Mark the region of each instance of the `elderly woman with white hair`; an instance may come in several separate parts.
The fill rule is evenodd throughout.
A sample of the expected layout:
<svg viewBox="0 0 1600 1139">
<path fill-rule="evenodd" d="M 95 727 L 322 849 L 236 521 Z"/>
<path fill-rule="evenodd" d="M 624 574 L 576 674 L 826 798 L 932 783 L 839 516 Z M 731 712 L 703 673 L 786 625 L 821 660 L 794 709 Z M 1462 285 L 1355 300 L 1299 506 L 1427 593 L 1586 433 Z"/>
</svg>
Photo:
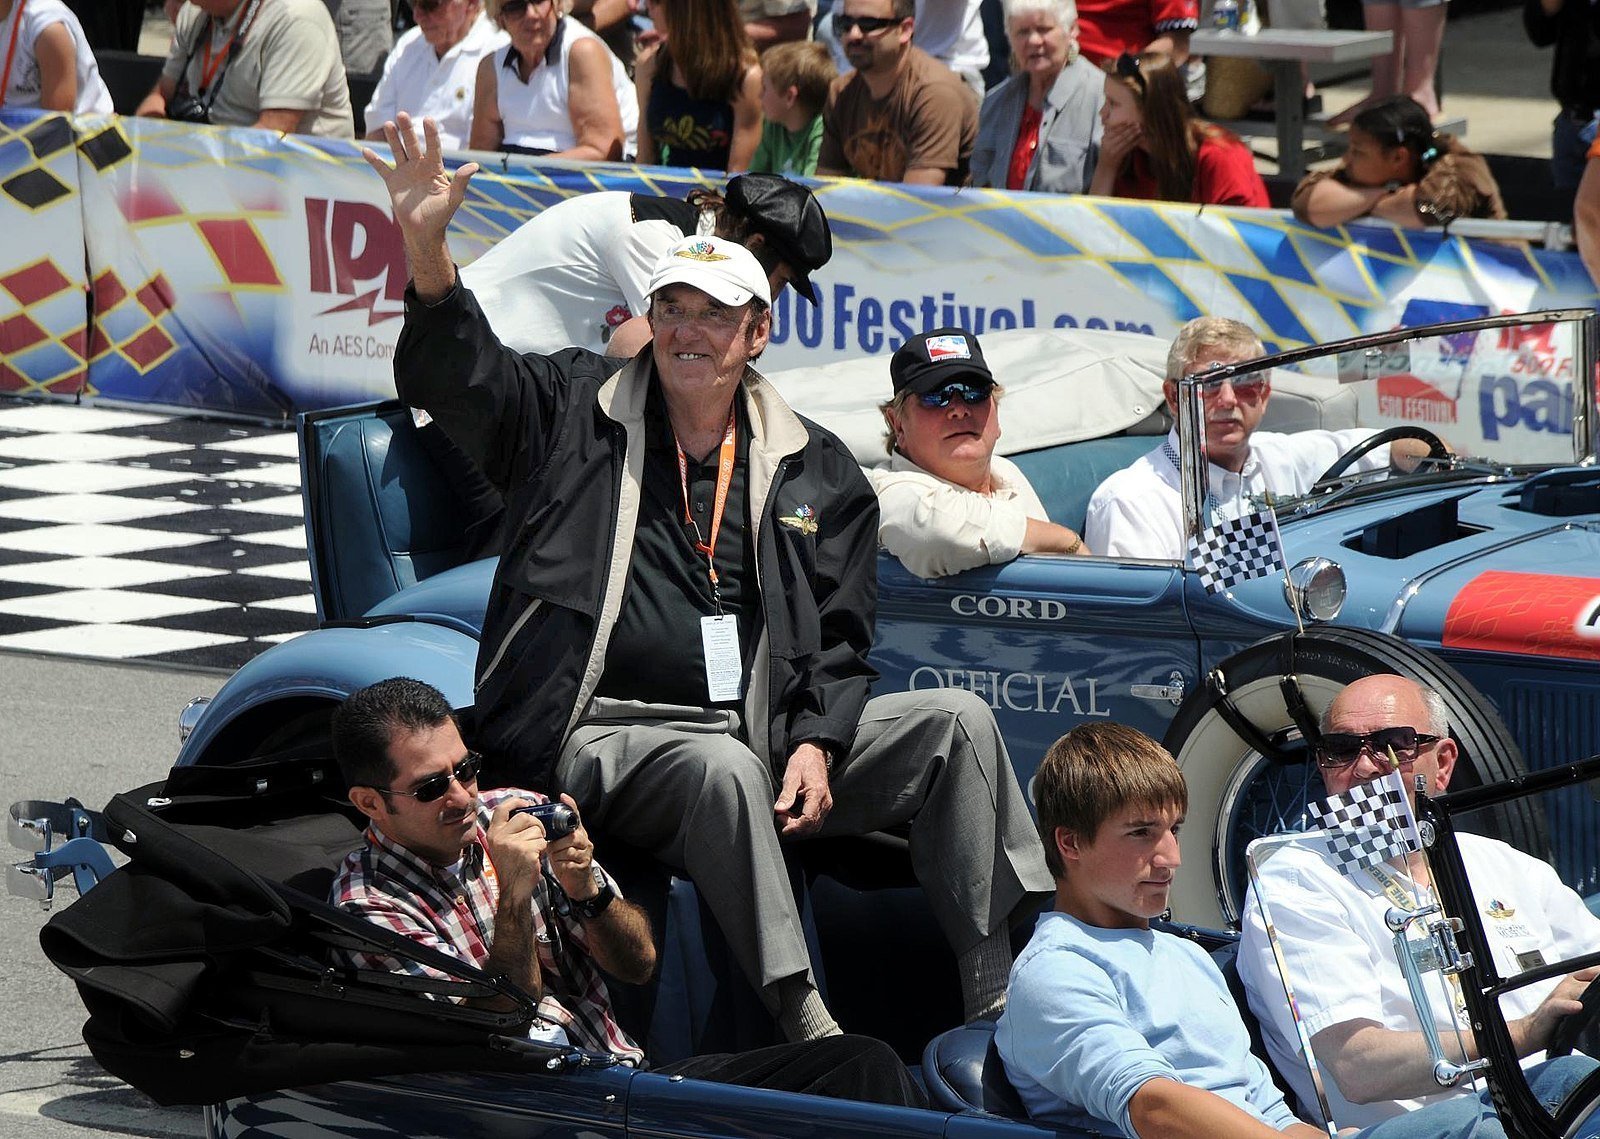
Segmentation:
<svg viewBox="0 0 1600 1139">
<path fill-rule="evenodd" d="M 620 61 L 597 35 L 567 14 L 572 0 L 489 0 L 489 15 L 509 37 L 510 43 L 482 59 L 478 70 L 470 142 L 472 148 L 590 161 L 618 160 L 633 153 L 638 119 L 637 94 Z"/>
<path fill-rule="evenodd" d="M 977 139 L 971 165 L 973 186 L 1061 193 L 1080 193 L 1086 189 L 1097 163 L 1102 129 L 1099 113 L 1105 97 L 1103 72 L 1079 56 L 1077 11 L 1073 0 L 1004 0 L 1005 25 L 1012 53 L 1014 74 L 988 94 L 981 107 Z"/>
</svg>

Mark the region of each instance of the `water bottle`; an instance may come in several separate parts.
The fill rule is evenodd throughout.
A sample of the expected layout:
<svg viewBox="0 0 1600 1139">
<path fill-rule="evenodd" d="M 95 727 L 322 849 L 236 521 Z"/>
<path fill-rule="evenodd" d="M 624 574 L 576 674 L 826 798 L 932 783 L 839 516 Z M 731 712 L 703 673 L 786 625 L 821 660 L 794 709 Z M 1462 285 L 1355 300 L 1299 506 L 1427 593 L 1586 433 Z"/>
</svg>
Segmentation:
<svg viewBox="0 0 1600 1139">
<path fill-rule="evenodd" d="M 1241 10 L 1239 0 L 1214 0 L 1212 19 L 1214 29 L 1220 32 L 1230 32 L 1239 30 L 1241 23 Z"/>
</svg>

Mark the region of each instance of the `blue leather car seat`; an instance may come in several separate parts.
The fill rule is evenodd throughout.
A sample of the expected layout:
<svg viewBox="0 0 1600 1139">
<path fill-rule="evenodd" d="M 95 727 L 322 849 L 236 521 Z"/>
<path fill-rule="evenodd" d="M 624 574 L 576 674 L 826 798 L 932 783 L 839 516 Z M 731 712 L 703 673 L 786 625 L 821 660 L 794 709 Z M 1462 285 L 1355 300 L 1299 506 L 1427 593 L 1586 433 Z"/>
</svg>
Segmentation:
<svg viewBox="0 0 1600 1139">
<path fill-rule="evenodd" d="M 1017 1093 L 1007 1078 L 994 1041 L 996 1023 L 991 1020 L 981 1020 L 945 1032 L 933 1038 L 925 1048 L 922 1063 L 922 1072 L 932 1107 L 938 1110 L 954 1112 L 977 1112 L 1013 1119 L 1027 1119 L 1027 1113 Z"/>
<path fill-rule="evenodd" d="M 1158 445 L 1162 437 L 1147 435 L 1120 435 L 1065 444 L 1010 456 L 1031 483 L 1053 521 L 1081 532 L 1088 503 L 1095 489 L 1111 474 L 1126 467 Z"/>
<path fill-rule="evenodd" d="M 323 619 L 356 618 L 396 591 L 466 561 L 466 531 L 460 506 L 415 433 L 408 408 L 390 404 L 374 415 L 364 411 L 347 418 L 329 418 L 312 422 L 317 439 L 306 493 L 317 496 L 311 516 L 318 523 L 318 533 L 308 536 L 316 552 L 313 569 L 331 604 Z"/>
</svg>

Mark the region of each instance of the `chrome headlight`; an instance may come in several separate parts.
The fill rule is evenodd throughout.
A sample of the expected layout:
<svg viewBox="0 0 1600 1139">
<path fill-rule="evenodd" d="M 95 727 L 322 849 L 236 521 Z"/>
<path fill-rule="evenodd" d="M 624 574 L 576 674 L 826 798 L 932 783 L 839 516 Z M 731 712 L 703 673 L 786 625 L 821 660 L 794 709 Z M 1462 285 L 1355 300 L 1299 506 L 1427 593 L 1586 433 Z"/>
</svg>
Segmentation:
<svg viewBox="0 0 1600 1139">
<path fill-rule="evenodd" d="M 1287 571 L 1284 589 L 1286 603 L 1305 621 L 1330 621 L 1337 617 L 1346 598 L 1347 586 L 1345 575 L 1339 564 L 1325 557 L 1312 557 L 1301 561 Z"/>
<path fill-rule="evenodd" d="M 178 731 L 180 745 L 188 739 L 202 717 L 207 707 L 211 701 L 210 697 L 200 696 L 192 700 L 183 708 L 178 718 Z"/>
</svg>

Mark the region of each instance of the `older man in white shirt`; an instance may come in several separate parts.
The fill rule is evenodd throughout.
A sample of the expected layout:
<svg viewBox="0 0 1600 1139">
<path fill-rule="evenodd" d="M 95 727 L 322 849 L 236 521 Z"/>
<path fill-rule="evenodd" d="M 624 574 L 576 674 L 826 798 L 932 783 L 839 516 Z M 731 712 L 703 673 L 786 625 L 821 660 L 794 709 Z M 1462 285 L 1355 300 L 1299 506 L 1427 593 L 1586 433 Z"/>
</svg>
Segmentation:
<svg viewBox="0 0 1600 1139">
<path fill-rule="evenodd" d="M 1261 495 L 1300 495 L 1346 451 L 1370 438 L 1374 429 L 1311 430 L 1285 434 L 1258 431 L 1271 394 L 1270 373 L 1265 372 L 1224 381 L 1203 391 L 1204 441 L 1209 464 L 1208 503 L 1213 520 L 1239 517 L 1250 512 Z M 1160 446 L 1102 482 L 1088 503 L 1084 539 L 1098 553 L 1109 556 L 1157 560 L 1181 560 L 1186 556 L 1177 431 L 1174 427 Z M 1170 411 L 1177 415 L 1178 378 L 1217 366 L 1264 357 L 1263 343 L 1247 325 L 1222 317 L 1200 317 L 1185 324 L 1169 349 L 1164 391 Z M 1352 464 L 1351 471 L 1375 470 L 1392 463 L 1408 471 L 1427 450 L 1426 444 L 1408 439 L 1375 449 Z"/>
<path fill-rule="evenodd" d="M 889 462 L 866 472 L 880 502 L 880 542 L 916 575 L 932 579 L 979 566 L 1007 562 L 1022 553 L 1088 553 L 1079 534 L 1051 521 L 1033 488 L 1014 464 L 993 452 L 1000 433 L 998 403 L 1001 392 L 985 362 L 977 338 L 961 328 L 944 328 L 912 337 L 893 355 L 890 366 L 894 398 L 882 408 L 888 428 Z"/>
<path fill-rule="evenodd" d="M 509 41 L 505 32 L 495 27 L 484 14 L 482 0 L 413 0 L 412 9 L 418 25 L 404 34 L 384 63 L 382 76 L 364 113 L 367 139 L 383 140 L 383 124 L 404 111 L 418 121 L 427 116 L 437 121 L 442 146 L 448 150 L 465 147 L 470 134 L 478 61 Z"/>
</svg>

